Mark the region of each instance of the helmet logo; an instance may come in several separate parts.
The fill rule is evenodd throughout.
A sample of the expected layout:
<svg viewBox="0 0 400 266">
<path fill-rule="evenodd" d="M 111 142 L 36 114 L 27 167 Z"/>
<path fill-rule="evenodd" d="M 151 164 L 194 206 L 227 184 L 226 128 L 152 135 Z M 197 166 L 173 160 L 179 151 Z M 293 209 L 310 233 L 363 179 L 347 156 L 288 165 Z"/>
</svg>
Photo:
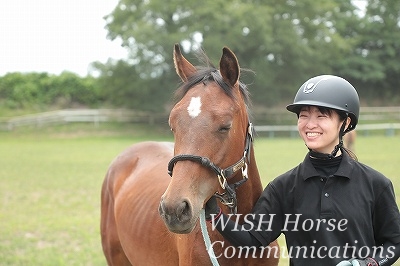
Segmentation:
<svg viewBox="0 0 400 266">
<path fill-rule="evenodd" d="M 315 88 L 315 84 L 313 83 L 308 83 L 304 86 L 303 91 L 303 92 L 307 94 L 313 92 L 314 88 Z"/>
</svg>

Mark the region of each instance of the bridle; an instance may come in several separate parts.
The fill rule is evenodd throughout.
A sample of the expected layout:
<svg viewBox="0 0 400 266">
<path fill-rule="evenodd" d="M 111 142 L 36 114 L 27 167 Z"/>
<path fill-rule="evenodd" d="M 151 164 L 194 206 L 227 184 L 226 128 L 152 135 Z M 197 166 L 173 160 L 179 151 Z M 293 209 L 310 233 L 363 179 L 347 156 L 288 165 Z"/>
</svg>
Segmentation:
<svg viewBox="0 0 400 266">
<path fill-rule="evenodd" d="M 247 166 L 250 161 L 250 151 L 251 145 L 253 141 L 253 126 L 251 122 L 249 122 L 247 131 L 246 138 L 245 146 L 242 158 L 234 164 L 224 169 L 222 169 L 213 163 L 209 158 L 196 155 L 184 154 L 177 155 L 172 158 L 168 164 L 168 174 L 172 177 L 173 168 L 178 161 L 190 160 L 191 161 L 197 162 L 204 166 L 209 168 L 215 172 L 218 178 L 221 187 L 226 191 L 221 194 L 217 192 L 214 194 L 224 205 L 228 206 L 233 214 L 237 214 L 237 207 L 236 188 L 248 180 Z M 237 171 L 241 170 L 242 176 L 241 180 L 232 184 L 228 184 L 228 180 L 232 178 Z"/>
</svg>

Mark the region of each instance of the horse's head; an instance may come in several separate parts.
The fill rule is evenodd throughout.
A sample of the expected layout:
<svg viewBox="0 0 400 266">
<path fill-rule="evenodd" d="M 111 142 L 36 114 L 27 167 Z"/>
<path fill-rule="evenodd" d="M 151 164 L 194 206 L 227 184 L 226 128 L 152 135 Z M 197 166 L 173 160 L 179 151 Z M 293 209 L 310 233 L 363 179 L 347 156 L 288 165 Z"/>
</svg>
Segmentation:
<svg viewBox="0 0 400 266">
<path fill-rule="evenodd" d="M 218 169 L 230 168 L 238 162 L 242 162 L 245 148 L 249 120 L 247 110 L 248 95 L 245 87 L 239 80 L 240 70 L 237 59 L 231 50 L 225 47 L 221 58 L 219 70 L 211 66 L 197 68 L 184 58 L 178 45 L 175 45 L 174 54 L 175 69 L 184 83 L 177 92 L 178 101 L 171 111 L 169 119 L 169 123 L 175 139 L 174 156 L 168 167 L 171 175 L 171 181 L 160 202 L 159 212 L 170 231 L 177 233 L 188 233 L 192 231 L 199 216 L 199 212 L 206 202 L 220 187 L 220 176 L 218 179 Z"/>
</svg>

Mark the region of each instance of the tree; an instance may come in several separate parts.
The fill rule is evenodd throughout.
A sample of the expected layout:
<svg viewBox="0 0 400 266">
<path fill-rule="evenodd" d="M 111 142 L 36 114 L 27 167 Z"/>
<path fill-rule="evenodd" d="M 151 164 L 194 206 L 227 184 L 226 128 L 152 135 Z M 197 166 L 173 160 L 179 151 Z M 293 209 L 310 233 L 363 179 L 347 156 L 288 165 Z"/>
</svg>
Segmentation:
<svg viewBox="0 0 400 266">
<path fill-rule="evenodd" d="M 47 73 L 22 73 L 16 72 L 7 74 L 3 77 L 0 77 L 0 103 L 10 109 L 24 108 L 27 109 L 47 109 L 53 106 L 57 108 L 67 108 L 75 105 L 96 106 L 101 100 L 99 87 L 95 78 L 90 76 L 82 78 L 71 72 L 64 72 L 59 75 L 50 75 Z"/>
<path fill-rule="evenodd" d="M 179 42 L 187 54 L 202 47 L 214 62 L 218 60 L 223 46 L 228 46 L 235 52 L 242 67 L 254 70 L 257 75 L 245 74 L 242 78 L 244 82 L 251 84 L 250 90 L 257 105 L 269 106 L 282 102 L 288 103 L 302 83 L 311 76 L 322 74 L 343 74 L 358 81 L 358 72 L 352 68 L 361 55 L 356 53 L 355 45 L 360 43 L 362 31 L 358 25 L 365 20 L 357 14 L 356 9 L 350 0 L 338 1 L 334 0 L 318 1 L 311 0 L 295 1 L 265 0 L 231 1 L 215 0 L 202 3 L 194 0 L 171 0 L 167 6 L 163 0 L 125 0 L 119 2 L 113 12 L 106 17 L 109 38 L 113 39 L 120 38 L 130 52 L 130 58 L 125 65 L 120 63 L 107 65 L 107 69 L 115 74 L 111 76 L 103 72 L 102 77 L 108 79 L 120 79 L 112 82 L 122 84 L 118 89 L 132 91 L 120 93 L 131 98 L 141 98 L 151 101 L 155 99 L 167 101 L 166 95 L 171 94 L 178 80 L 172 68 L 172 48 L 174 43 Z M 131 107 L 148 109 L 151 105 L 133 99 Z M 346 63 L 346 57 L 351 59 Z M 159 90 L 162 85 L 165 89 Z M 150 98 L 147 91 L 151 92 Z"/>
<path fill-rule="evenodd" d="M 98 79 L 98 83 L 102 92 L 101 97 L 112 106 L 125 107 L 130 107 L 138 110 L 155 111 L 162 111 L 167 108 L 163 107 L 167 98 L 171 93 L 171 88 L 167 88 L 165 84 L 173 84 L 173 82 L 167 81 L 168 76 L 163 76 L 152 78 L 143 78 L 136 67 L 123 60 L 119 60 L 117 61 L 108 61 L 105 65 L 98 62 L 93 63 L 93 67 L 102 73 Z"/>
<path fill-rule="evenodd" d="M 368 82 L 363 84 L 366 88 L 368 95 L 372 98 L 378 97 L 382 95 L 387 99 L 397 100 L 397 103 L 400 99 L 398 94 L 400 81 L 400 42 L 400 2 L 395 0 L 369 0 L 368 4 L 366 16 L 369 21 L 366 25 L 365 30 L 360 48 L 364 51 L 366 59 L 376 64 L 374 68 L 375 72 L 375 79 L 363 79 Z M 374 73 L 366 72 L 365 75 L 368 76 Z"/>
</svg>

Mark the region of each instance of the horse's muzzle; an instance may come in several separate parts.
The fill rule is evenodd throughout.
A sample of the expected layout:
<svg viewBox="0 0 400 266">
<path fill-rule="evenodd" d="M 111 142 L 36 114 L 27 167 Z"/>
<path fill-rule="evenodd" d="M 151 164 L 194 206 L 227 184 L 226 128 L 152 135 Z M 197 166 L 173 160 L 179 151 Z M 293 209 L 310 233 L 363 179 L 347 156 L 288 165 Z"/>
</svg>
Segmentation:
<svg viewBox="0 0 400 266">
<path fill-rule="evenodd" d="M 191 203 L 187 200 L 182 200 L 176 203 L 171 204 L 167 204 L 162 197 L 160 202 L 159 209 L 159 213 L 167 227 L 171 232 L 181 234 L 186 234 L 191 232 L 194 228 L 196 219 L 193 219 L 193 213 Z"/>
</svg>

